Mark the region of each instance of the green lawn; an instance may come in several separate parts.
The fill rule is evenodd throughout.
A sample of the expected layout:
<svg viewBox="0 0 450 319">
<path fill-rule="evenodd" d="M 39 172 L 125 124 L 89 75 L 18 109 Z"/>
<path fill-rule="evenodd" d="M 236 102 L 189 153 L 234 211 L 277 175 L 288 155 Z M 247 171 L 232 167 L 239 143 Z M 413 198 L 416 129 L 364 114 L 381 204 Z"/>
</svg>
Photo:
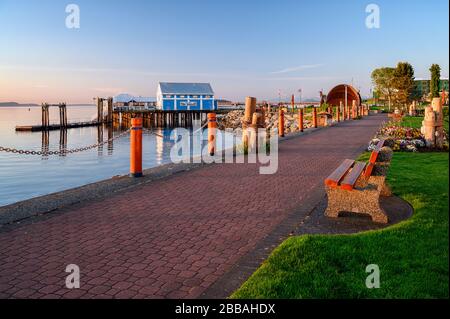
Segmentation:
<svg viewBox="0 0 450 319">
<path fill-rule="evenodd" d="M 411 117 L 407 116 L 403 118 L 401 123 L 400 124 L 401 126 L 406 127 L 416 128 L 420 129 L 422 125 L 424 118 L 423 116 L 419 117 Z"/>
<path fill-rule="evenodd" d="M 414 216 L 405 222 L 380 231 L 373 231 L 361 234 L 328 236 L 324 235 L 312 235 L 290 238 L 274 251 L 269 258 L 231 298 L 449 298 L 449 261 L 449 244 L 448 222 L 449 218 L 448 195 L 448 172 L 449 160 L 448 153 L 395 153 L 389 178 L 389 182 L 395 193 L 410 202 L 415 210 Z M 381 272 L 381 289 L 367 289 L 365 285 L 367 274 L 364 269 L 370 264 L 378 264 Z"/>
<path fill-rule="evenodd" d="M 401 126 L 405 127 L 409 127 L 416 128 L 420 129 L 422 125 L 422 120 L 423 122 L 424 118 L 423 116 L 417 117 L 411 117 L 407 116 L 402 119 Z M 445 116 L 444 119 L 444 127 L 448 133 L 449 127 L 449 120 L 448 116 Z"/>
</svg>

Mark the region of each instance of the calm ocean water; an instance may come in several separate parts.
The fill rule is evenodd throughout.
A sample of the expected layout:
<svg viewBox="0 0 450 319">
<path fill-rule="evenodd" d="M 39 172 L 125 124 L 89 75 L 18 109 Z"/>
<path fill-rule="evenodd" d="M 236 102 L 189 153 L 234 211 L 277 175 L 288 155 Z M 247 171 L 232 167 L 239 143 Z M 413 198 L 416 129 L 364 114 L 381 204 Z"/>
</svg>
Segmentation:
<svg viewBox="0 0 450 319">
<path fill-rule="evenodd" d="M 115 176 L 129 174 L 129 135 L 100 148 L 65 156 L 28 156 L 11 154 L 0 152 L 0 206 L 6 205 L 27 199 L 76 187 Z M 21 149 L 40 151 L 47 141 L 41 132 L 33 133 L 23 133 L 15 132 L 15 125 L 23 125 L 40 124 L 41 116 L 40 107 L 0 107 L 0 146 Z M 159 131 L 165 138 L 149 134 L 144 134 L 143 145 L 143 168 L 152 168 L 163 164 L 170 163 L 170 151 L 174 143 L 171 139 L 172 130 Z M 93 144 L 106 139 L 113 134 L 114 136 L 121 133 L 118 129 L 113 130 L 106 128 L 89 127 L 67 130 L 67 148 L 70 149 Z M 68 112 L 69 122 L 94 120 L 96 116 L 96 108 L 88 106 L 68 106 Z M 59 150 L 61 143 L 66 138 L 57 131 L 51 131 L 49 135 L 48 146 L 50 150 Z M 58 108 L 51 108 L 50 123 L 59 123 L 59 113 Z M 227 148 L 231 146 L 232 138 L 227 138 L 225 144 Z M 200 131 L 194 136 L 199 140 L 203 139 Z M 200 150 L 193 152 L 198 155 Z"/>
</svg>

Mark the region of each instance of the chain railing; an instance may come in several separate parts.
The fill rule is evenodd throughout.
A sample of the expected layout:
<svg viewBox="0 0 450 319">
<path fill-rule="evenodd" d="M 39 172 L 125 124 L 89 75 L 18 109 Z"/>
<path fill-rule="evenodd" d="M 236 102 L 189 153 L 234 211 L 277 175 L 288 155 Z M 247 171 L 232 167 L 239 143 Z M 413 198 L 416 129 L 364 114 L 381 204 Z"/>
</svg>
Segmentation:
<svg viewBox="0 0 450 319">
<path fill-rule="evenodd" d="M 51 156 L 72 154 L 81 152 L 86 151 L 100 147 L 125 136 L 132 130 L 129 129 L 118 135 L 104 141 L 87 146 L 71 149 L 65 149 L 50 151 L 52 150 L 43 150 L 39 151 L 31 150 L 26 150 L 0 146 L 0 152 L 15 154 L 23 155 L 42 156 Z M 153 129 L 143 128 L 143 131 L 150 134 L 163 138 L 164 138 L 164 135 L 158 133 Z M 192 136 L 201 131 L 205 129 L 209 125 L 206 123 L 189 135 Z"/>
<path fill-rule="evenodd" d="M 48 150 L 40 151 L 28 150 L 24 150 L 12 148 L 4 147 L 0 146 L 0 152 L 13 153 L 11 154 L 27 155 L 50 156 L 61 155 L 72 154 L 90 150 L 94 149 L 112 142 L 113 141 L 123 137 L 129 134 L 130 129 L 120 134 L 106 140 L 95 144 L 83 147 L 71 149 L 65 149 L 52 151 Z"/>
</svg>

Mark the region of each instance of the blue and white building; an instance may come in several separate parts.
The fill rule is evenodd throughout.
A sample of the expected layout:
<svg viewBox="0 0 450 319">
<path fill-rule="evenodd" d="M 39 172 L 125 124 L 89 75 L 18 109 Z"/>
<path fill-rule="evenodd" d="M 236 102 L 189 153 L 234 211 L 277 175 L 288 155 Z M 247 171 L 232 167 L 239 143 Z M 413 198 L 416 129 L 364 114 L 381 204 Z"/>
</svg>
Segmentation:
<svg viewBox="0 0 450 319">
<path fill-rule="evenodd" d="M 161 82 L 158 84 L 157 95 L 157 100 L 156 107 L 158 110 L 169 111 L 214 111 L 218 109 L 218 104 L 211 86 L 209 83 L 173 83 Z"/>
</svg>

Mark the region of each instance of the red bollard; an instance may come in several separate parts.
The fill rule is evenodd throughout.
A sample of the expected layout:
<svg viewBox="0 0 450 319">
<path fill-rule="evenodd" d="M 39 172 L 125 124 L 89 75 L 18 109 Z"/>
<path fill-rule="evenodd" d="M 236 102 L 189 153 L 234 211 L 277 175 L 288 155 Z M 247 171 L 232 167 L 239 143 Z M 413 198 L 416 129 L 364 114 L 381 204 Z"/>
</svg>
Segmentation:
<svg viewBox="0 0 450 319">
<path fill-rule="evenodd" d="M 285 124 L 284 111 L 281 107 L 279 110 L 279 117 L 278 121 L 279 129 L 279 137 L 284 137 L 285 135 Z"/>
<path fill-rule="evenodd" d="M 300 132 L 304 132 L 304 111 L 303 107 L 300 107 L 299 114 L 299 126 Z"/>
<path fill-rule="evenodd" d="M 130 176 L 135 178 L 143 176 L 142 167 L 142 118 L 133 118 L 131 121 L 132 126 L 130 136 Z"/>
<path fill-rule="evenodd" d="M 314 128 L 317 128 L 318 127 L 318 123 L 317 108 L 315 107 L 313 107 L 313 124 Z"/>
<path fill-rule="evenodd" d="M 215 155 L 216 147 L 216 139 L 217 121 L 217 117 L 215 113 L 209 113 L 208 116 L 208 151 L 211 157 Z"/>
</svg>

